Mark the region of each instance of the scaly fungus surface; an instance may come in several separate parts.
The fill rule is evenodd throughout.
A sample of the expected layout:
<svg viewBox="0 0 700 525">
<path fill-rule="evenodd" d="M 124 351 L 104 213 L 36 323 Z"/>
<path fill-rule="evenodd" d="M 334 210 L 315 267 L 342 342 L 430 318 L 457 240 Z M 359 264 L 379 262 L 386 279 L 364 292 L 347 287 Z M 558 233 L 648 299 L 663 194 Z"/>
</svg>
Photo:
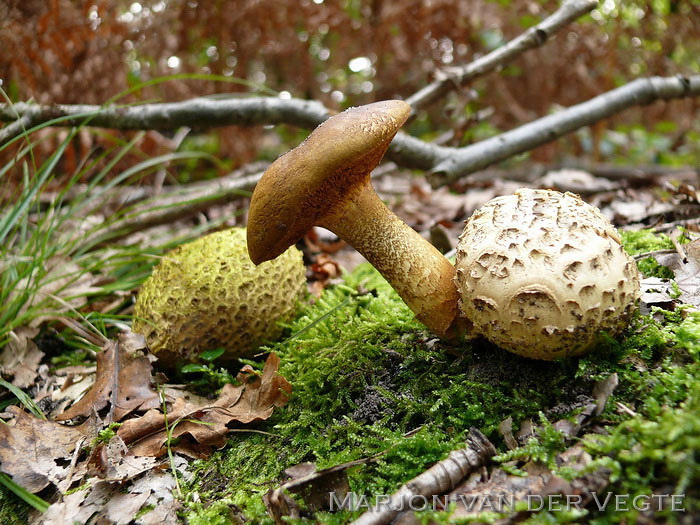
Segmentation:
<svg viewBox="0 0 700 525">
<path fill-rule="evenodd" d="M 370 184 L 370 171 L 378 164 L 395 134 L 410 114 L 410 107 L 402 101 L 385 101 L 347 110 L 326 120 L 302 144 L 271 164 L 256 188 L 251 202 L 248 229 L 248 248 L 255 264 L 274 258 L 302 237 L 314 225 L 326 227 L 355 247 L 382 274 L 426 327 L 444 340 L 455 340 L 461 335 L 482 335 L 508 350 L 531 358 L 550 359 L 580 354 L 592 348 L 599 332 L 619 333 L 629 319 L 639 294 L 639 276 L 633 260 L 623 251 L 616 230 L 600 212 L 574 195 L 542 190 L 522 190 L 515 195 L 494 200 L 473 215 L 459 241 L 457 273 L 451 263 L 423 237 L 397 218 L 381 201 Z"/>
<path fill-rule="evenodd" d="M 635 263 L 625 252 L 615 229 L 599 211 L 573 194 L 544 190 L 520 189 L 513 195 L 495 198 L 474 213 L 466 223 L 458 245 L 455 282 L 460 293 L 460 312 L 473 323 L 474 331 L 507 350 L 526 357 L 552 359 L 584 353 L 594 344 L 601 330 L 615 336 L 627 325 L 639 295 L 639 276 Z"/>
</svg>

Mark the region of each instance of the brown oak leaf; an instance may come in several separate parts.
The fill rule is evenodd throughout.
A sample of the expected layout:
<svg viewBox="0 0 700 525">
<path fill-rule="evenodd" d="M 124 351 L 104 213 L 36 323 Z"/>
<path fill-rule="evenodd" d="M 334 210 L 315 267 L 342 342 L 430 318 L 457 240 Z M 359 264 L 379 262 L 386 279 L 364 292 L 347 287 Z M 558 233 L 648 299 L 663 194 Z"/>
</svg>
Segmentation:
<svg viewBox="0 0 700 525">
<path fill-rule="evenodd" d="M 58 486 L 62 482 L 74 474 L 74 461 L 82 445 L 88 445 L 99 429 L 98 418 L 94 416 L 79 426 L 69 427 L 55 422 L 37 418 L 14 406 L 7 407 L 7 413 L 15 417 L 13 424 L 0 424 L 0 469 L 11 476 L 15 482 L 32 492 L 38 492 L 52 483 Z"/>
<path fill-rule="evenodd" d="M 148 357 L 134 351 L 139 349 L 139 345 L 134 339 L 139 336 L 127 332 L 120 335 L 118 341 L 109 341 L 97 356 L 97 369 L 95 383 L 85 395 L 69 409 L 55 418 L 59 421 L 69 420 L 79 416 L 87 416 L 94 410 L 98 412 L 109 405 L 112 416 L 108 421 L 119 421 L 129 414 L 137 410 L 146 410 L 160 406 L 160 400 L 158 394 L 153 387 L 152 367 Z"/>
<path fill-rule="evenodd" d="M 216 401 L 201 403 L 187 401 L 183 398 L 176 399 L 167 413 L 167 422 L 172 438 L 189 437 L 173 447 L 177 451 L 192 456 L 197 456 L 210 451 L 212 447 L 219 448 L 225 445 L 227 435 L 230 431 L 229 425 L 234 423 L 245 424 L 268 419 L 276 408 L 286 405 L 292 386 L 278 373 L 279 357 L 271 353 L 265 364 L 261 375 L 255 373 L 251 367 L 245 366 L 238 375 L 238 385 L 226 384 Z M 139 456 L 159 456 L 165 453 L 168 436 L 165 425 L 166 417 L 160 410 L 151 409 L 143 417 L 126 420 L 119 429 L 118 434 L 129 447 L 132 453 Z"/>
</svg>

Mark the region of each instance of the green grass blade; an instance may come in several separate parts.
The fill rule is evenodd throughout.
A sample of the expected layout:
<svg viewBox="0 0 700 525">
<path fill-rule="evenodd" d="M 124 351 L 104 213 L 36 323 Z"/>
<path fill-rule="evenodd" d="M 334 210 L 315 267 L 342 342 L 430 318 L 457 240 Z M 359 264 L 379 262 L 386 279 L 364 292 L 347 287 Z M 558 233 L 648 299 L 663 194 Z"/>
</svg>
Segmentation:
<svg viewBox="0 0 700 525">
<path fill-rule="evenodd" d="M 48 419 L 30 397 L 22 390 L 1 378 L 0 379 L 0 386 L 7 388 L 21 403 L 25 408 L 35 416 L 40 419 L 44 420 Z"/>
<path fill-rule="evenodd" d="M 75 134 L 75 130 L 69 134 L 69 135 L 41 168 L 35 179 L 30 184 L 26 184 L 21 197 L 17 205 L 13 206 L 5 216 L 0 221 L 0 245 L 4 243 L 7 236 L 15 226 L 17 222 L 27 211 L 31 203 L 33 203 L 38 193 L 52 174 L 54 169 L 70 141 Z"/>
<path fill-rule="evenodd" d="M 26 503 L 42 513 L 46 512 L 49 508 L 50 504 L 38 496 L 28 491 L 24 488 L 16 483 L 7 475 L 3 473 L 0 473 L 0 483 L 16 495 Z"/>
</svg>

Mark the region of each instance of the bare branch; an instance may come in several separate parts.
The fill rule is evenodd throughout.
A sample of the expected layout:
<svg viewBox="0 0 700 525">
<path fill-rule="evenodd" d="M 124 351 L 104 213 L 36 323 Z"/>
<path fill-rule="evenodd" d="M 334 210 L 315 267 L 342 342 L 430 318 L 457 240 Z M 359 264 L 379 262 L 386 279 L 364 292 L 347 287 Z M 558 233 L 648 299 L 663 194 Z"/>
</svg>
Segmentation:
<svg viewBox="0 0 700 525">
<path fill-rule="evenodd" d="M 320 102 L 297 99 L 284 99 L 273 97 L 229 98 L 200 97 L 180 102 L 138 105 L 138 106 L 103 107 L 94 105 L 37 105 L 19 102 L 13 105 L 0 104 L 0 121 L 13 121 L 19 117 L 35 124 L 61 118 L 67 118 L 59 123 L 63 126 L 75 126 L 87 124 L 91 126 L 124 130 L 170 130 L 185 126 L 192 128 L 207 128 L 234 124 L 244 126 L 285 123 L 312 129 L 329 117 L 329 112 Z M 17 131 L 3 133 L 10 126 L 0 129 L 0 144 L 16 136 Z"/>
<path fill-rule="evenodd" d="M 29 115 L 23 115 L 13 122 L 0 129 L 0 145 L 1 145 L 22 134 L 26 130 L 31 128 L 35 123 Z"/>
<path fill-rule="evenodd" d="M 122 239 L 135 232 L 159 225 L 165 224 L 194 215 L 213 206 L 225 204 L 249 195 L 262 176 L 263 172 L 241 176 L 238 171 L 230 175 L 202 183 L 194 183 L 176 190 L 161 194 L 136 205 L 128 214 L 105 227 L 99 229 L 96 236 L 87 237 L 86 245 L 99 244 L 105 242 L 114 242 Z"/>
<path fill-rule="evenodd" d="M 432 185 L 442 185 L 497 162 L 552 141 L 572 131 L 591 124 L 634 106 L 648 104 L 656 100 L 666 100 L 700 95 L 700 75 L 686 77 L 657 77 L 641 78 L 582 103 L 544 117 L 492 138 L 462 148 L 442 147 L 401 133 L 394 139 L 389 150 L 389 157 L 400 166 L 430 171 Z M 64 105 L 58 106 L 37 106 L 24 103 L 9 106 L 0 104 L 0 121 L 27 117 L 33 122 L 50 120 L 59 117 L 68 117 L 60 125 L 78 125 L 90 114 L 89 125 L 121 129 L 165 129 L 185 126 L 197 128 L 230 125 L 291 124 L 308 128 L 315 127 L 329 116 L 329 112 L 320 102 L 262 97 L 243 99 L 226 99 L 198 98 L 177 103 L 153 104 L 122 108 L 101 108 L 97 106 Z"/>
<path fill-rule="evenodd" d="M 421 89 L 406 100 L 412 107 L 414 112 L 427 106 L 444 96 L 451 91 L 508 63 L 530 49 L 540 47 L 546 43 L 551 36 L 597 6 L 598 0 L 565 0 L 557 11 L 538 24 L 532 27 L 506 44 L 470 63 L 462 67 L 446 68 L 440 72 L 440 77 L 435 81 Z"/>
<path fill-rule="evenodd" d="M 700 75 L 689 77 L 659 77 L 641 78 L 582 103 L 541 118 L 507 132 L 463 148 L 444 148 L 439 152 L 433 152 L 424 164 L 431 172 L 431 184 L 437 186 L 452 182 L 464 175 L 549 142 L 582 127 L 587 126 L 634 106 L 648 104 L 657 100 L 665 100 L 700 95 Z M 440 160 L 435 162 L 437 156 Z"/>
</svg>

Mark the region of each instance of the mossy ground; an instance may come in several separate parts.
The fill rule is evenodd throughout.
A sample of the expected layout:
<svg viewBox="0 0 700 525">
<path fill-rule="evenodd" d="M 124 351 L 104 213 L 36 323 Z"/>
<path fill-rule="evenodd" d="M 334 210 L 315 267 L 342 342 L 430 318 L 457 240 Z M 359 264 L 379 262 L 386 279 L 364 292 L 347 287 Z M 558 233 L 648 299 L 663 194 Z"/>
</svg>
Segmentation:
<svg viewBox="0 0 700 525">
<path fill-rule="evenodd" d="M 267 433 L 235 433 L 227 448 L 197 465 L 195 481 L 190 487 L 203 503 L 191 504 L 186 517 L 192 523 L 228 523 L 236 513 L 258 523 L 268 522 L 261 495 L 283 482 L 283 469 L 310 460 L 322 468 L 384 452 L 379 462 L 354 469 L 350 474 L 351 490 L 362 495 L 389 494 L 462 443 L 470 426 L 479 428 L 503 451 L 507 450 L 496 427 L 509 416 L 517 424 L 527 418 L 537 421 L 541 414 L 552 422 L 576 411 L 590 398 L 594 382 L 617 371 L 620 384 L 599 421 L 609 424 L 609 435 L 584 440 L 595 461 L 613 470 L 612 491 L 619 494 L 686 493 L 685 509 L 699 513 L 697 501 L 700 478 L 700 417 L 698 413 L 700 382 L 700 316 L 663 312 L 637 317 L 621 340 L 602 341 L 594 355 L 551 363 L 523 359 L 480 341 L 451 348 L 435 340 L 414 320 L 412 314 L 383 279 L 368 265 L 347 276 L 345 285 L 328 288 L 321 299 L 307 308 L 290 328 L 291 337 L 269 348 L 283 358 L 281 372 L 295 388 L 290 403 L 257 429 Z M 669 240 L 649 234 L 625 236 L 635 254 L 668 246 Z M 634 512 L 610 512 L 590 514 L 587 519 L 603 523 L 635 519 Z M 353 516 L 349 513 L 315 515 L 324 523 L 345 523 Z M 623 403 L 639 415 L 632 417 L 616 410 L 616 402 Z M 572 518 L 564 514 L 539 517 L 554 522 Z M 550 439 L 544 448 L 562 444 L 563 440 Z"/>
<path fill-rule="evenodd" d="M 21 500 L 10 491 L 3 486 L 0 486 L 0 522 L 9 525 L 18 525 L 26 523 L 28 519 L 28 515 L 30 507 Z"/>
<path fill-rule="evenodd" d="M 453 348 L 432 338 L 383 279 L 368 265 L 347 276 L 344 284 L 328 288 L 321 299 L 305 308 L 289 329 L 287 338 L 269 348 L 282 358 L 281 373 L 293 384 L 294 392 L 289 404 L 260 426 L 233 433 L 228 446 L 208 460 L 194 463 L 194 479 L 186 486 L 187 502 L 183 517 L 192 524 L 234 523 L 239 515 L 255 523 L 269 523 L 261 496 L 283 482 L 283 469 L 310 460 L 322 468 L 383 452 L 378 462 L 353 469 L 350 473 L 351 490 L 361 495 L 388 494 L 462 444 L 470 427 L 478 427 L 503 453 L 507 450 L 496 427 L 509 416 L 516 426 L 524 419 L 554 421 L 573 413 L 589 400 L 594 382 L 617 371 L 620 383 L 599 421 L 607 425 L 608 434 L 583 439 L 596 467 L 602 464 L 613 471 L 613 484 L 607 489 L 617 494 L 685 493 L 686 514 L 700 515 L 700 316 L 656 311 L 649 316 L 638 316 L 621 339 L 603 341 L 595 353 L 584 358 L 550 362 L 526 360 L 479 341 Z M 0 516 L 8 523 L 24 523 L 27 508 L 0 486 Z M 669 240 L 651 235 L 624 236 L 630 252 L 641 253 L 668 246 Z M 550 457 L 566 444 L 547 432 L 538 443 L 531 444 L 524 453 L 540 458 Z M 592 523 L 635 522 L 637 511 L 617 512 L 593 512 L 584 519 Z M 314 516 L 322 523 L 346 523 L 353 515 L 347 512 Z M 562 522 L 573 518 L 565 513 L 540 514 L 532 518 L 539 522 Z M 617 401 L 638 413 L 633 417 L 616 409 Z M 672 521 L 681 515 L 668 513 L 658 516 L 659 522 Z"/>
</svg>

